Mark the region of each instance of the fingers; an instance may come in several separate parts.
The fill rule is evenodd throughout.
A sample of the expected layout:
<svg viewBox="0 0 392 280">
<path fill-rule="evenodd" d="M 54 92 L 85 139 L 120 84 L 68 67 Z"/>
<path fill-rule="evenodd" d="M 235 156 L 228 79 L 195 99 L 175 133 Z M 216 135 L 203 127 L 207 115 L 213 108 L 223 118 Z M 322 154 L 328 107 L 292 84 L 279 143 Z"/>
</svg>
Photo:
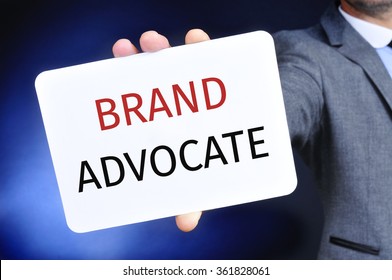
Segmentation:
<svg viewBox="0 0 392 280">
<path fill-rule="evenodd" d="M 202 214 L 202 212 L 193 212 L 195 213 L 191 213 L 177 216 L 176 219 L 176 223 L 178 228 L 183 231 L 186 232 L 192 231 L 197 225 L 199 221 Z"/>
<path fill-rule="evenodd" d="M 147 52 L 153 52 L 170 47 L 168 39 L 155 31 L 147 31 L 141 35 L 140 40 L 140 44 L 142 51 Z M 125 39 L 119 39 L 113 46 L 112 50 L 115 57 L 120 57 L 132 55 L 138 53 L 137 49 L 129 40 Z M 190 44 L 205 41 L 210 39 L 208 35 L 203 30 L 199 29 L 192 29 L 186 34 L 185 41 L 186 44 Z"/>
<path fill-rule="evenodd" d="M 204 41 L 210 40 L 210 39 L 207 33 L 200 29 L 193 29 L 189 31 L 188 32 L 185 37 L 185 43 L 188 44 L 196 43 Z"/>
<path fill-rule="evenodd" d="M 129 40 L 125 39 L 120 39 L 113 45 L 112 49 L 114 57 L 120 57 L 127 56 L 138 53 L 138 51 L 137 49 Z"/>
<path fill-rule="evenodd" d="M 144 33 L 143 33 L 140 38 L 140 43 L 141 49 L 145 52 L 154 52 L 162 49 L 169 48 L 170 46 L 168 39 L 162 35 L 161 35 L 155 31 L 148 31 Z"/>
<path fill-rule="evenodd" d="M 147 31 L 141 35 L 140 40 L 140 44 L 142 51 L 147 52 L 154 52 L 166 48 L 171 47 L 166 37 L 159 34 L 155 31 Z M 114 57 L 120 57 L 132 55 L 138 53 L 138 49 L 127 39 L 120 39 L 113 45 L 112 49 Z"/>
</svg>

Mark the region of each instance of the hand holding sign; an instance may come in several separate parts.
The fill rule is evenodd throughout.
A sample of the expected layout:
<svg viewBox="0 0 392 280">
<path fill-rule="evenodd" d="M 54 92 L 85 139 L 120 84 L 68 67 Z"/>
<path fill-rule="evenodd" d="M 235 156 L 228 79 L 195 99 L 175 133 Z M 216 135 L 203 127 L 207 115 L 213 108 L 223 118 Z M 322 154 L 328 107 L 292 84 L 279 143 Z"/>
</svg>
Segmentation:
<svg viewBox="0 0 392 280">
<path fill-rule="evenodd" d="M 169 41 L 163 36 L 154 31 L 147 31 L 141 36 L 140 41 L 140 45 L 142 50 L 146 52 L 153 52 L 161 50 L 170 47 Z M 195 212 L 183 215 L 176 216 L 176 223 L 179 229 L 185 232 L 192 231 L 197 225 L 202 213 L 200 212 Z M 123 57 L 139 53 L 137 49 L 128 39 L 119 39 L 113 46 L 113 55 L 116 57 Z M 185 43 L 190 44 L 204 41 L 209 40 L 209 36 L 203 31 L 199 29 L 193 29 L 188 32 L 185 38 Z"/>
</svg>

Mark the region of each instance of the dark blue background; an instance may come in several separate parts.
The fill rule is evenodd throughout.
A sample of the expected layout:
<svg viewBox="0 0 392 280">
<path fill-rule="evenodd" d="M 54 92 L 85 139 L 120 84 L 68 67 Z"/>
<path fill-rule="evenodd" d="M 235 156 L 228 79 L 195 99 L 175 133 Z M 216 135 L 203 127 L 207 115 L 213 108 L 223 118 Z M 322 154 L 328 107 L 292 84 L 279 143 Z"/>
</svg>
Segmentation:
<svg viewBox="0 0 392 280">
<path fill-rule="evenodd" d="M 322 222 L 321 209 L 309 174 L 304 166 L 298 161 L 299 186 L 293 194 L 286 197 L 206 212 L 203 217 L 197 230 L 186 234 L 177 230 L 174 218 L 170 218 L 83 234 L 76 234 L 69 230 L 66 224 L 34 87 L 35 77 L 42 71 L 111 57 L 111 45 L 119 38 L 126 37 L 137 43 L 141 32 L 152 29 L 168 36 L 172 45 L 182 44 L 184 35 L 188 29 L 197 27 L 205 30 L 214 38 L 262 29 L 271 32 L 286 29 L 302 28 L 315 24 L 330 0 L 301 0 L 183 1 L 68 1 L 0 1 L 0 95 L 0 259 L 311 259 L 316 257 L 317 249 Z"/>
</svg>

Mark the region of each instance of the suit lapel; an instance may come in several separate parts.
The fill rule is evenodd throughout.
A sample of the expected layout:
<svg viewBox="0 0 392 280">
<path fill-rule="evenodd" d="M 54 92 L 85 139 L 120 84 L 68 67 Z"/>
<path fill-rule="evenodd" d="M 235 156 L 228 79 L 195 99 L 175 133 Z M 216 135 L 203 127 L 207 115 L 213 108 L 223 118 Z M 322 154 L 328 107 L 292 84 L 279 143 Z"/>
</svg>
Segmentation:
<svg viewBox="0 0 392 280">
<path fill-rule="evenodd" d="M 383 63 L 375 50 L 369 45 L 370 50 L 360 50 L 356 48 L 350 47 L 346 44 L 339 48 L 339 53 L 340 52 L 348 58 L 362 67 L 371 81 L 372 81 L 379 91 L 391 109 L 392 109 L 392 80 Z"/>
<path fill-rule="evenodd" d="M 365 41 L 343 18 L 335 7 L 331 6 L 322 19 L 321 24 L 327 35 L 331 45 L 336 47 L 337 51 L 358 65 L 362 67 L 362 68 L 378 90 L 383 98 L 392 110 L 392 80 L 386 68 L 377 53 L 370 44 Z"/>
</svg>

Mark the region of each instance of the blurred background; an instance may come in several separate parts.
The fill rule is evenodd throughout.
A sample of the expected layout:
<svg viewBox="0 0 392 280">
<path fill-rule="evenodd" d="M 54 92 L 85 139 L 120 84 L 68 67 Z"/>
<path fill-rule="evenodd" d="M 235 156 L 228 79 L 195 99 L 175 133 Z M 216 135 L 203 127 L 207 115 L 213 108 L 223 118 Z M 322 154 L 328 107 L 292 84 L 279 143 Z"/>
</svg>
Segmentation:
<svg viewBox="0 0 392 280">
<path fill-rule="evenodd" d="M 322 211 L 310 173 L 296 156 L 296 160 L 299 183 L 295 192 L 290 196 L 205 212 L 196 231 L 184 234 L 176 228 L 174 218 L 169 218 L 82 234 L 73 233 L 66 224 L 34 86 L 34 79 L 41 71 L 113 57 L 110 49 L 116 40 L 123 37 L 128 38 L 137 45 L 139 36 L 145 31 L 153 29 L 168 37 L 172 45 L 182 45 L 185 33 L 192 28 L 202 28 L 215 38 L 259 30 L 265 30 L 272 33 L 284 29 L 294 29 L 307 27 L 316 23 L 331 0 L 253 0 L 231 1 L 218 0 L 178 1 L 124 1 L 109 0 L 95 1 L 22 1 L 0 0 L 0 235 L 0 259 L 271 259 L 312 259 L 316 258 L 322 224 Z"/>
</svg>

